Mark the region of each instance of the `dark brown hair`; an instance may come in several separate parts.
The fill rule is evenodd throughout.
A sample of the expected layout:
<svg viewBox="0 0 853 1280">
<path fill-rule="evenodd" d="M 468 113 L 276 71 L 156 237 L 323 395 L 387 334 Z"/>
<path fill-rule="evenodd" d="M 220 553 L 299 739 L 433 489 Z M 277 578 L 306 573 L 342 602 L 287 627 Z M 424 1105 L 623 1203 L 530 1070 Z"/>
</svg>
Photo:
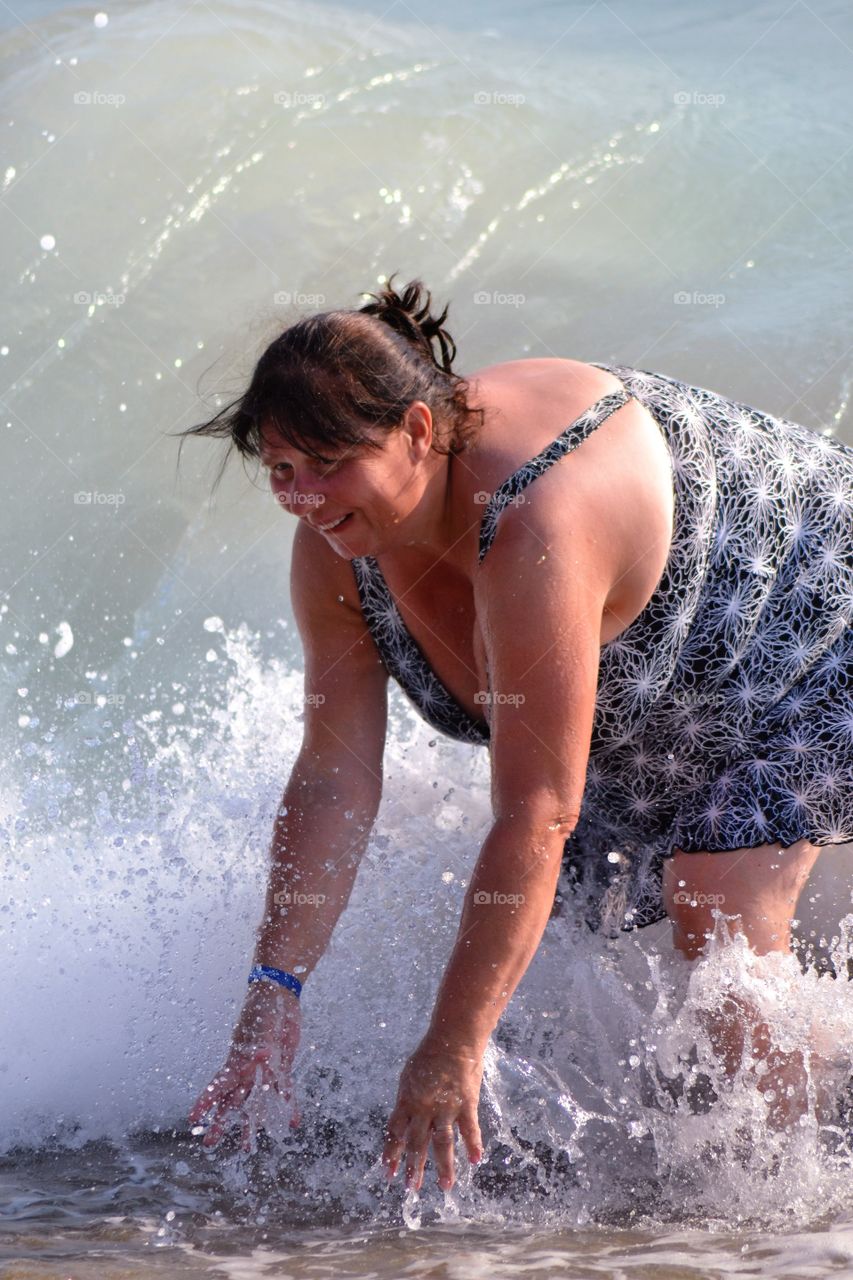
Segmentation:
<svg viewBox="0 0 853 1280">
<path fill-rule="evenodd" d="M 261 426 L 276 432 L 288 445 L 322 461 L 348 447 L 379 447 L 368 431 L 377 427 L 389 433 L 399 426 L 409 404 L 419 399 L 429 406 L 435 425 L 433 449 L 444 454 L 462 451 L 482 424 L 483 410 L 468 407 L 469 382 L 451 370 L 457 347 L 444 325 L 449 307 L 434 317 L 430 312 L 431 296 L 420 280 L 411 281 L 399 295 L 393 288 L 393 274 L 379 294 L 363 294 L 375 300 L 357 309 L 331 311 L 308 316 L 289 326 L 267 347 L 257 363 L 246 391 L 208 420 L 178 433 L 181 447 L 188 436 L 207 436 L 226 439 L 231 443 L 217 478 L 218 485 L 233 448 L 244 458 L 259 458 Z"/>
</svg>

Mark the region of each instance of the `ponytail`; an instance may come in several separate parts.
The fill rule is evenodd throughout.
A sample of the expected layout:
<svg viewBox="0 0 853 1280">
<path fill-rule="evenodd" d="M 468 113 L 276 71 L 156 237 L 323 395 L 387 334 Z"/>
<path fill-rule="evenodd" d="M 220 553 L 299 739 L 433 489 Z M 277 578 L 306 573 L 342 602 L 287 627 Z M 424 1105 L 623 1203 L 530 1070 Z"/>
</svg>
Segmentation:
<svg viewBox="0 0 853 1280">
<path fill-rule="evenodd" d="M 438 316 L 432 316 L 430 312 L 432 301 L 431 294 L 419 280 L 412 280 L 400 294 L 392 287 L 395 272 L 379 294 L 371 293 L 367 295 L 377 300 L 358 309 L 361 313 L 374 316 L 399 333 L 429 358 L 432 363 L 445 374 L 452 375 L 452 363 L 456 356 L 456 345 L 444 325 L 448 311 L 448 304 Z M 437 341 L 440 355 L 436 354 L 434 345 Z"/>
</svg>

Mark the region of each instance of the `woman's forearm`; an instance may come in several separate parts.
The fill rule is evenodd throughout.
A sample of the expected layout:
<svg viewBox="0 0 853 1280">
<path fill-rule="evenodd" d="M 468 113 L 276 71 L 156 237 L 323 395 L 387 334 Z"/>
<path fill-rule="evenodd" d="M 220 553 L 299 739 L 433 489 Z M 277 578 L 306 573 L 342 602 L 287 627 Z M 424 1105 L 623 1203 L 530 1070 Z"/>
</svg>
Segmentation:
<svg viewBox="0 0 853 1280">
<path fill-rule="evenodd" d="M 569 831 L 564 828 L 528 820 L 495 822 L 484 844 L 467 892 L 456 942 L 439 988 L 426 1040 L 438 1047 L 481 1055 L 487 1041 L 536 951 L 549 918 L 557 886 L 564 843 Z"/>
<path fill-rule="evenodd" d="M 322 770 L 300 756 L 287 784 L 273 829 L 270 872 L 263 919 L 259 928 L 253 962 L 294 972 L 304 981 L 324 952 L 339 917 L 347 904 L 379 804 L 379 783 L 352 776 L 343 768 Z"/>
</svg>

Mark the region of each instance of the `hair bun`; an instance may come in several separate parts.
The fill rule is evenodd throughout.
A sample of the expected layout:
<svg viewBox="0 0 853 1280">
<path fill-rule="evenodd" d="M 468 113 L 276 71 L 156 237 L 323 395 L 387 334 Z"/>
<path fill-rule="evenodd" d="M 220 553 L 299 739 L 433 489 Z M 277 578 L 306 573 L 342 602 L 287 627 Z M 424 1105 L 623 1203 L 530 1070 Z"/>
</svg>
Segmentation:
<svg viewBox="0 0 853 1280">
<path fill-rule="evenodd" d="M 456 355 L 456 346 L 447 330 L 443 326 L 448 314 L 448 306 L 437 316 L 430 315 L 431 295 L 420 280 L 410 281 L 400 294 L 393 288 L 394 272 L 380 293 L 370 293 L 366 295 L 377 300 L 358 309 L 362 313 L 375 316 L 415 345 L 434 364 L 445 373 L 452 374 L 452 363 Z M 434 342 L 438 343 L 439 355 L 435 351 Z"/>
</svg>

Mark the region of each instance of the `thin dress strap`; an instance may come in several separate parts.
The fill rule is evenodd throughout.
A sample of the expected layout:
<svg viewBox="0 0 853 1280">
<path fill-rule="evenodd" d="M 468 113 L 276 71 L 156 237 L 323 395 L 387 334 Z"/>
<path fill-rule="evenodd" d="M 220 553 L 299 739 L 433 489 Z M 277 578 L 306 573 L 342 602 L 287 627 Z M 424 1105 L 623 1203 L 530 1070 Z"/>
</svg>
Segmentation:
<svg viewBox="0 0 853 1280">
<path fill-rule="evenodd" d="M 586 410 L 553 441 L 534 457 L 520 466 L 494 493 L 486 506 L 480 526 L 478 562 L 482 562 L 496 535 L 499 517 L 504 509 L 516 501 L 523 489 L 576 447 L 614 412 L 631 399 L 631 393 L 623 388 L 601 398 Z"/>
</svg>

